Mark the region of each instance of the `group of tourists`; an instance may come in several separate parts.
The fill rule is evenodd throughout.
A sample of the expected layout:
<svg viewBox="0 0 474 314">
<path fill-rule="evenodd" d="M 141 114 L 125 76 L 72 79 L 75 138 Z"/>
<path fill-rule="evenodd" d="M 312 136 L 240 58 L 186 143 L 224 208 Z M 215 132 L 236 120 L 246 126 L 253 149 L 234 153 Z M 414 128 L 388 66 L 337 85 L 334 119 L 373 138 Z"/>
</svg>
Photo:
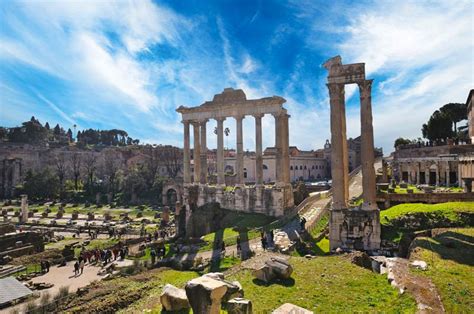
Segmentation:
<svg viewBox="0 0 474 314">
<path fill-rule="evenodd" d="M 104 266 L 111 262 L 115 260 L 124 260 L 128 254 L 128 247 L 119 245 L 110 249 L 98 249 L 90 250 L 86 251 L 83 249 L 74 265 L 74 269 L 75 275 L 82 274 L 85 263 L 92 264 L 96 264 L 100 263 Z"/>
</svg>

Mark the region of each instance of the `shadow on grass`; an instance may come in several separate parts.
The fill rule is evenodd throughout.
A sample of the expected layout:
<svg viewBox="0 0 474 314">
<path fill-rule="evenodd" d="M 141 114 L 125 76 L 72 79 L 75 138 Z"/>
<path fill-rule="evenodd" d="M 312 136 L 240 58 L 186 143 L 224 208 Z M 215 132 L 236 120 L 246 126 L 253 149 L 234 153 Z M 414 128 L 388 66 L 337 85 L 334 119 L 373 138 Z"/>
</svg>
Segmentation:
<svg viewBox="0 0 474 314">
<path fill-rule="evenodd" d="M 210 271 L 212 272 L 216 272 L 220 270 L 220 266 L 222 250 L 223 237 L 224 233 L 224 229 L 220 229 L 215 232 L 215 234 L 213 244 L 212 255 L 211 260 Z"/>
<path fill-rule="evenodd" d="M 251 281 L 256 285 L 261 286 L 268 287 L 275 284 L 287 287 L 291 287 L 295 285 L 295 281 L 293 278 L 283 279 L 276 279 L 269 282 L 265 282 L 261 280 L 255 278 Z"/>
<path fill-rule="evenodd" d="M 447 231 L 436 236 L 431 239 L 421 238 L 416 239 L 416 246 L 439 254 L 442 259 L 446 259 L 454 261 L 457 263 L 472 266 L 474 266 L 474 237 L 455 232 L 456 231 Z"/>
<path fill-rule="evenodd" d="M 240 252 L 241 256 L 241 260 L 245 260 L 251 257 L 251 252 L 248 235 L 248 230 L 246 229 L 241 229 L 240 231 L 239 229 L 239 233 L 241 248 Z"/>
</svg>

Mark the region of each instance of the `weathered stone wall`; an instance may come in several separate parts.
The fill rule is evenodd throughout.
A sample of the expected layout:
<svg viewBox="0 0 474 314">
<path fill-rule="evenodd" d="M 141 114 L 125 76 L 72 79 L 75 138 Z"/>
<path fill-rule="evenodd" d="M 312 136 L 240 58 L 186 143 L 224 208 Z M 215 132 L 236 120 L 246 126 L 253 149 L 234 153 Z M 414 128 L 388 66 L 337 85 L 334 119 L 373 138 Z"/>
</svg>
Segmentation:
<svg viewBox="0 0 474 314">
<path fill-rule="evenodd" d="M 380 227 L 380 210 L 362 210 L 357 208 L 347 209 L 333 209 L 329 210 L 330 214 L 329 233 L 330 249 L 334 250 L 338 248 L 362 250 L 366 250 L 370 251 L 380 247 L 380 238 L 381 234 Z"/>
<path fill-rule="evenodd" d="M 0 236 L 0 253 L 2 256 L 7 255 L 12 253 L 16 253 L 16 256 L 20 256 L 17 254 L 28 254 L 34 252 L 40 252 L 44 251 L 44 244 L 43 240 L 42 235 L 35 232 L 21 232 L 23 233 L 11 234 L 7 234 Z M 24 251 L 20 249 L 25 248 Z"/>
</svg>

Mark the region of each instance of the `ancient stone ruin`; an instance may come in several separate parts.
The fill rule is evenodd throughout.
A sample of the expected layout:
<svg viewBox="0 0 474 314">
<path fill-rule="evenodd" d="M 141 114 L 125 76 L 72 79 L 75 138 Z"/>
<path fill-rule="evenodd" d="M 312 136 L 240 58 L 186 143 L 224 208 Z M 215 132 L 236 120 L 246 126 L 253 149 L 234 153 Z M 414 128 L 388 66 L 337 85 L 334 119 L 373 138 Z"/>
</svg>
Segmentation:
<svg viewBox="0 0 474 314">
<path fill-rule="evenodd" d="M 324 66 L 329 72 L 327 85 L 329 90 L 331 111 L 330 117 L 331 121 L 331 145 L 332 149 L 331 164 L 333 198 L 330 213 L 330 230 L 329 237 L 331 251 L 339 248 L 346 249 L 369 250 L 376 250 L 380 248 L 380 225 L 379 210 L 376 203 L 376 187 L 374 163 L 374 146 L 371 101 L 371 90 L 372 80 L 365 79 L 365 63 L 360 63 L 343 65 L 340 56 L 336 56 L 325 62 Z M 352 84 L 353 82 L 359 86 L 361 107 L 361 164 L 363 180 L 363 204 L 359 207 L 350 208 L 348 203 L 349 193 L 349 182 L 345 106 L 344 88 L 346 84 Z"/>
<path fill-rule="evenodd" d="M 289 168 L 289 134 L 287 110 L 282 106 L 286 100 L 278 96 L 269 97 L 258 99 L 248 99 L 243 91 L 227 88 L 220 94 L 215 95 L 212 101 L 208 101 L 199 106 L 190 108 L 181 106 L 177 110 L 182 116 L 182 122 L 184 126 L 184 163 L 183 172 L 184 180 L 183 205 L 187 221 L 192 209 L 208 203 L 216 202 L 223 208 L 247 212 L 257 212 L 273 216 L 283 216 L 286 209 L 292 208 L 294 204 Z M 266 114 L 272 114 L 275 119 L 275 143 L 277 158 L 276 184 L 270 188 L 265 186 L 263 180 L 262 135 L 262 117 Z M 256 156 L 256 186 L 245 186 L 244 181 L 244 168 L 243 127 L 242 122 L 245 116 L 253 116 L 255 120 Z M 226 185 L 224 165 L 224 121 L 230 117 L 236 120 L 236 151 L 235 190 L 226 192 Z M 208 181 L 207 148 L 206 124 L 210 119 L 215 119 L 217 123 L 217 185 L 210 185 Z M 193 172 L 191 170 L 190 126 L 193 125 Z"/>
</svg>

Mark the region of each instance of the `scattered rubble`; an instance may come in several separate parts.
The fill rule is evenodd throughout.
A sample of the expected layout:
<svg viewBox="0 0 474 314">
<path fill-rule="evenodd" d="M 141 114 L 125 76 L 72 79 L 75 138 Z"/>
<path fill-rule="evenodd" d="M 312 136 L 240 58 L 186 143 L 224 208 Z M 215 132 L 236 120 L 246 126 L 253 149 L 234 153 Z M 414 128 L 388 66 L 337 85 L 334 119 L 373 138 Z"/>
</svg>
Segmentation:
<svg viewBox="0 0 474 314">
<path fill-rule="evenodd" d="M 286 303 L 281 306 L 273 311 L 272 314 L 313 314 L 313 312 L 309 310 L 303 308 L 290 303 Z"/>
<path fill-rule="evenodd" d="M 168 283 L 164 288 L 160 296 L 160 301 L 163 307 L 167 311 L 177 311 L 190 308 L 190 306 L 186 293 L 185 289 L 180 289 Z"/>
<path fill-rule="evenodd" d="M 292 267 L 287 260 L 282 258 L 276 257 L 272 257 L 266 261 L 264 265 L 254 270 L 251 274 L 257 279 L 263 281 L 267 283 L 277 278 L 280 279 L 286 279 L 290 278 L 293 271 Z"/>
</svg>

